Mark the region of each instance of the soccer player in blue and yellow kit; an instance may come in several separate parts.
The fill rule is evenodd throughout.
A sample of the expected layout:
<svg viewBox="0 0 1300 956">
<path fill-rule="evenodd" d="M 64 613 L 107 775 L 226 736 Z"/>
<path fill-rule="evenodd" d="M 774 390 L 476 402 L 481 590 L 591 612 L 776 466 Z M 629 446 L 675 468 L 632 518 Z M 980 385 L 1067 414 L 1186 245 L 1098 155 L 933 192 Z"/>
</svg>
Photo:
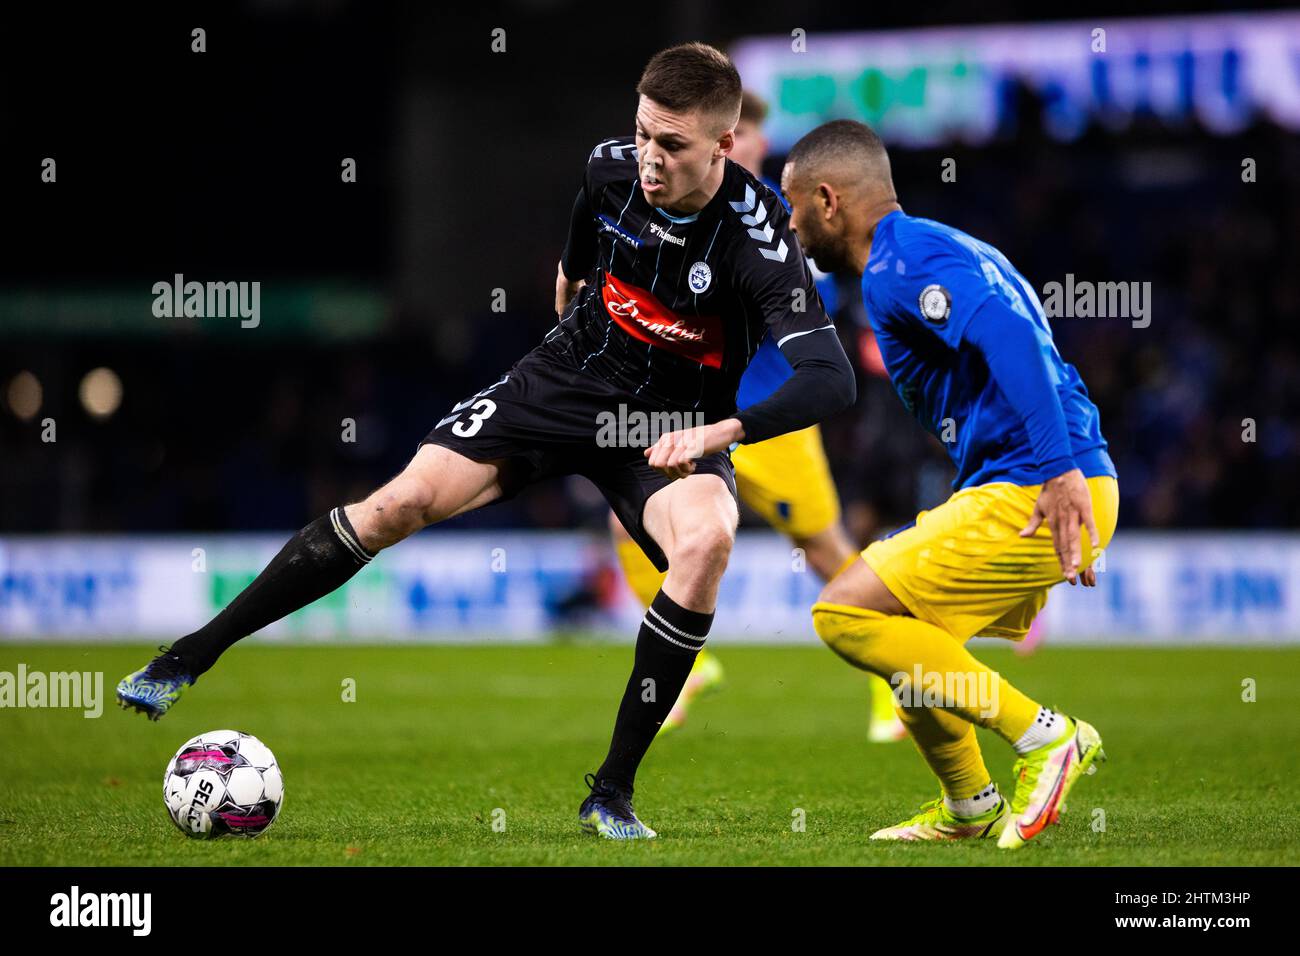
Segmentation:
<svg viewBox="0 0 1300 956">
<path fill-rule="evenodd" d="M 818 424 L 760 442 L 735 446 L 731 453 L 739 495 L 769 526 L 783 534 L 803 553 L 808 567 L 827 581 L 857 554 L 840 521 L 840 505 Z M 742 410 L 768 398 L 790 378 L 794 371 L 770 335 L 765 335 L 742 377 L 736 400 Z M 776 191 L 778 186 L 762 176 L 761 168 L 769 147 L 761 129 L 769 108 L 763 98 L 745 89 L 735 130 L 735 144 L 729 157 Z M 629 587 L 644 607 L 648 607 L 663 584 L 665 575 L 657 570 L 611 512 L 610 527 L 615 550 Z M 724 672 L 716 655 L 707 649 L 700 651 L 680 695 L 661 726 L 661 733 L 682 727 L 694 699 L 722 686 Z M 868 673 L 867 687 L 870 707 L 868 739 L 878 743 L 899 741 L 907 732 L 894 713 L 892 692 L 886 681 Z M 827 278 L 816 285 L 829 315 L 834 315 L 834 283 Z M 557 311 L 566 303 L 557 300 Z"/>
<path fill-rule="evenodd" d="M 1061 581 L 1095 585 L 1092 561 L 1111 540 L 1118 513 L 1118 480 L 1099 428 L 1099 415 L 1075 369 L 1061 359 L 1035 290 L 998 250 L 953 228 L 903 213 L 894 190 L 887 153 L 877 134 L 864 124 L 840 119 L 817 128 L 794 145 L 783 171 L 782 185 L 800 241 L 820 269 L 861 275 L 864 303 L 895 390 L 922 425 L 946 443 L 957 473 L 952 497 L 893 536 L 875 543 L 826 586 L 812 612 L 818 636 L 849 663 L 891 680 L 903 721 L 940 784 L 941 795 L 908 820 L 873 833 L 873 840 L 996 838 L 1003 849 L 1020 847 L 1058 819 L 1070 788 L 1104 756 L 1096 728 L 1039 704 L 976 659 L 963 645 L 977 634 L 1022 640 L 1053 586 Z M 1009 808 L 986 769 L 973 726 L 989 728 L 1016 750 L 1016 787 Z"/>
</svg>

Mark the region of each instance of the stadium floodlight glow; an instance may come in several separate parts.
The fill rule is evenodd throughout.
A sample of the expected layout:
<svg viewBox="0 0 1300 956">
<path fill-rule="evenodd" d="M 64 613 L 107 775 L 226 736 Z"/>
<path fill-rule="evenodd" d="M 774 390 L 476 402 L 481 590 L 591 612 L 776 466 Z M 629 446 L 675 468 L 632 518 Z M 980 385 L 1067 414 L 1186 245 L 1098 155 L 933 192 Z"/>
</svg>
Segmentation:
<svg viewBox="0 0 1300 956">
<path fill-rule="evenodd" d="M 7 404 L 14 416 L 23 421 L 30 421 L 39 411 L 43 401 L 43 390 L 39 380 L 33 373 L 27 370 L 22 370 L 11 379 L 6 390 Z"/>
<path fill-rule="evenodd" d="M 82 379 L 79 389 L 79 398 L 84 409 L 92 418 L 105 419 L 112 416 L 120 406 L 123 394 L 123 387 L 119 376 L 113 370 L 106 367 L 99 367 L 88 372 Z"/>
</svg>

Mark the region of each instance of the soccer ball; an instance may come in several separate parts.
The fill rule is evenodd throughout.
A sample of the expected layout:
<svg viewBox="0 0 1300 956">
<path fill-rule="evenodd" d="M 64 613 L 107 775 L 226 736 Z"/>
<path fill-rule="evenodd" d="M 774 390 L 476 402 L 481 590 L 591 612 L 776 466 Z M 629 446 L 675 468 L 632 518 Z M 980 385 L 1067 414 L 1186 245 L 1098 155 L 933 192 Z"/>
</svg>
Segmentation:
<svg viewBox="0 0 1300 956">
<path fill-rule="evenodd" d="M 231 834 L 254 837 L 264 832 L 274 823 L 281 809 L 284 792 L 283 779 L 274 755 L 261 741 L 251 735 L 233 730 L 218 730 L 196 736 L 181 746 L 166 768 L 163 784 L 165 806 L 172 821 L 186 836 L 202 839 Z"/>
</svg>

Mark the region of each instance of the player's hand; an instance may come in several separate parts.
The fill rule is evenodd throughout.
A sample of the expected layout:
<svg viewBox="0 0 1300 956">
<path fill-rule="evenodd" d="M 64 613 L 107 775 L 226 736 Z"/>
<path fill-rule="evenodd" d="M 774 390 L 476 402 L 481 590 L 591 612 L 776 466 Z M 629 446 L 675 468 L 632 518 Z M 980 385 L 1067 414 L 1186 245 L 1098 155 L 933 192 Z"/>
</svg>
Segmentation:
<svg viewBox="0 0 1300 956">
<path fill-rule="evenodd" d="M 563 270 L 562 264 L 558 264 L 557 270 L 555 308 L 558 316 L 562 318 L 565 311 L 569 304 L 585 284 L 585 280 L 572 281 L 568 279 Z"/>
<path fill-rule="evenodd" d="M 1065 579 L 1073 585 L 1079 581 L 1082 562 L 1080 527 L 1086 528 L 1092 546 L 1096 548 L 1099 538 L 1092 512 L 1090 494 L 1081 470 L 1075 468 L 1044 483 L 1038 497 L 1029 523 L 1020 533 L 1021 537 L 1031 537 L 1044 522 L 1048 525 L 1058 559 Z M 1096 578 L 1090 568 L 1083 572 L 1082 583 L 1086 586 L 1095 586 Z"/>
<path fill-rule="evenodd" d="M 695 472 L 695 459 L 721 451 L 743 438 L 743 428 L 737 419 L 731 418 L 710 425 L 664 433 L 655 443 L 643 452 L 651 466 L 671 479 L 683 478 Z"/>
</svg>

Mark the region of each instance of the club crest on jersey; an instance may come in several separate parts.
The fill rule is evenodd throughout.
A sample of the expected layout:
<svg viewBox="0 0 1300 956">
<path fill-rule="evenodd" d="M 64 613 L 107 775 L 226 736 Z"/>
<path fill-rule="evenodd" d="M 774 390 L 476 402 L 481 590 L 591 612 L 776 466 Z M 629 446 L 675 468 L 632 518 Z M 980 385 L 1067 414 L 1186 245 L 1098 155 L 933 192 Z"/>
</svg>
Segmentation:
<svg viewBox="0 0 1300 956">
<path fill-rule="evenodd" d="M 718 316 L 683 315 L 669 309 L 649 292 L 606 273 L 602 297 L 607 312 L 616 324 L 632 337 L 703 365 L 720 369 L 723 355 L 722 323 Z"/>
<path fill-rule="evenodd" d="M 688 286 L 696 295 L 705 292 L 711 284 L 712 272 L 708 264 L 703 261 L 697 261 L 690 268 L 688 275 Z"/>
<path fill-rule="evenodd" d="M 951 308 L 951 296 L 947 289 L 937 284 L 931 284 L 922 289 L 918 299 L 919 309 L 922 315 L 926 320 L 938 324 L 946 322 L 949 317 Z"/>
</svg>

